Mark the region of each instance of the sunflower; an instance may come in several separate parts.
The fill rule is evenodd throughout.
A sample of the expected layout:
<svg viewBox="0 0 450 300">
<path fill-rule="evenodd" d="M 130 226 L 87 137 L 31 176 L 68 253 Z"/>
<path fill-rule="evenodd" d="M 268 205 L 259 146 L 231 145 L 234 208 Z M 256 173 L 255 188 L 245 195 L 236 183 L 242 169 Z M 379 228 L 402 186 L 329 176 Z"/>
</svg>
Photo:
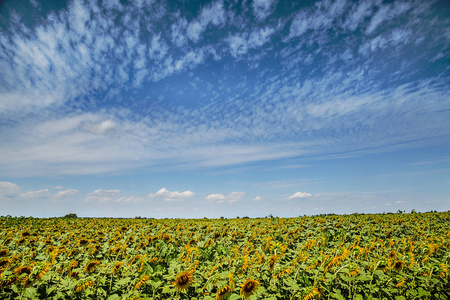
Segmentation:
<svg viewBox="0 0 450 300">
<path fill-rule="evenodd" d="M 96 267 L 100 264 L 100 261 L 96 260 L 89 262 L 86 266 L 84 270 L 89 273 L 90 273 L 94 272 Z"/>
<path fill-rule="evenodd" d="M 218 300 L 226 298 L 228 295 L 232 290 L 232 288 L 228 286 L 226 286 L 222 288 L 217 292 L 215 299 Z"/>
<path fill-rule="evenodd" d="M 269 261 L 269 269 L 272 271 L 278 258 L 280 258 L 276 255 L 271 255 Z"/>
<path fill-rule="evenodd" d="M 0 261 L 0 268 L 3 268 L 9 265 L 10 261 L 7 259 L 3 259 L 1 260 Z"/>
<path fill-rule="evenodd" d="M 244 284 L 243 284 L 241 289 L 240 294 L 246 298 L 253 294 L 259 284 L 256 280 L 248 279 L 247 280 Z"/>
<path fill-rule="evenodd" d="M 113 268 L 112 273 L 114 276 L 118 274 L 120 268 L 123 266 L 124 262 L 117 262 Z"/>
<path fill-rule="evenodd" d="M 79 245 L 83 246 L 88 244 L 90 242 L 86 239 L 82 239 L 80 240 L 79 241 Z"/>
<path fill-rule="evenodd" d="M 8 255 L 9 251 L 10 250 L 5 249 L 1 249 L 0 252 L 0 257 L 3 257 Z"/>
<path fill-rule="evenodd" d="M 396 262 L 393 267 L 395 271 L 398 271 L 396 272 L 400 271 L 405 264 L 406 263 L 400 260 Z"/>
<path fill-rule="evenodd" d="M 177 276 L 177 277 L 173 283 L 173 284 L 178 291 L 183 291 L 188 289 L 190 285 L 193 281 L 193 276 L 191 272 L 189 271 L 185 271 L 181 273 Z"/>
<path fill-rule="evenodd" d="M 18 267 L 15 271 L 16 275 L 19 276 L 22 274 L 26 274 L 25 273 L 29 275 L 31 273 L 32 269 L 31 267 L 27 266 L 22 266 Z"/>
</svg>

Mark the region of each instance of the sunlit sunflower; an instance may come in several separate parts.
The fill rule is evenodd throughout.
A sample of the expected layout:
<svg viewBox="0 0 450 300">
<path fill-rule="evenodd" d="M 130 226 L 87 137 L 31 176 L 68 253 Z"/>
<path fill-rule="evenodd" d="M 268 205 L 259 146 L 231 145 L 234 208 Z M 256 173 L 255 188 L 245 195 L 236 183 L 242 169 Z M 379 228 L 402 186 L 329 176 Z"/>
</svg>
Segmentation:
<svg viewBox="0 0 450 300">
<path fill-rule="evenodd" d="M 247 298 L 253 294 L 253 293 L 257 288 L 257 287 L 259 284 L 256 280 L 248 279 L 247 280 L 242 286 L 240 293 L 240 295 L 245 296 L 243 297 Z"/>
<path fill-rule="evenodd" d="M 217 293 L 215 299 L 218 300 L 226 298 L 228 295 L 232 290 L 232 288 L 228 286 L 221 288 Z"/>
<path fill-rule="evenodd" d="M 188 289 L 190 285 L 193 281 L 193 276 L 191 272 L 189 271 L 185 271 L 181 273 L 177 276 L 177 277 L 173 283 L 173 284 L 178 291 L 183 291 Z"/>
<path fill-rule="evenodd" d="M 395 271 L 398 271 L 396 272 L 400 271 L 405 264 L 406 263 L 400 260 L 396 262 L 393 267 Z"/>
</svg>

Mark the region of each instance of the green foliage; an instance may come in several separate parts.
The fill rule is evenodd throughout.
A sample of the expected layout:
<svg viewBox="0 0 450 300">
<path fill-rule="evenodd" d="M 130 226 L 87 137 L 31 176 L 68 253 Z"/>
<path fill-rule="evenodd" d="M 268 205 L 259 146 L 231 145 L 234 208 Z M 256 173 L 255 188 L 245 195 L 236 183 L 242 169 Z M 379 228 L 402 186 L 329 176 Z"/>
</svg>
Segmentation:
<svg viewBox="0 0 450 300">
<path fill-rule="evenodd" d="M 432 213 L 365 215 L 327 215 L 287 219 L 279 218 L 201 219 L 197 220 L 111 219 L 54 218 L 44 219 L 0 217 L 0 299 L 7 299 L 161 299 L 215 299 L 218 292 L 225 287 L 231 287 L 227 299 L 241 299 L 241 287 L 249 278 L 259 282 L 248 299 L 349 299 L 449 299 L 450 221 L 450 212 Z M 178 292 L 174 284 L 184 270 L 191 273 L 193 281 Z"/>
</svg>

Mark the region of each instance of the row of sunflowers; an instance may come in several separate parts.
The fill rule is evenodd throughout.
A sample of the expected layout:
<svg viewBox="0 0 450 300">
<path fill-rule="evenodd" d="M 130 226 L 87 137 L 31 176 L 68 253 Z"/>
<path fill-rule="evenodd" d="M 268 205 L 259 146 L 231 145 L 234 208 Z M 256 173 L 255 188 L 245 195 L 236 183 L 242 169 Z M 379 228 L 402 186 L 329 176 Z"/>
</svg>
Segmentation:
<svg viewBox="0 0 450 300">
<path fill-rule="evenodd" d="M 230 219 L 83 219 L 53 218 L 45 219 L 0 217 L 0 298 L 9 299 L 231 299 L 450 299 L 449 267 L 450 253 L 450 212 L 362 215 L 328 215 L 292 218 Z"/>
</svg>

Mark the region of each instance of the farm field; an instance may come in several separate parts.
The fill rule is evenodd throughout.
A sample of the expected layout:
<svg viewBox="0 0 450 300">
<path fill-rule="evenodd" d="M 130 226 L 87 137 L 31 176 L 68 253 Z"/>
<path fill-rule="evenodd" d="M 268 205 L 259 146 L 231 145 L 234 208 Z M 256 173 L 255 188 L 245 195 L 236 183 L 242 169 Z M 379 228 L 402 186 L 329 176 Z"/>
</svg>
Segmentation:
<svg viewBox="0 0 450 300">
<path fill-rule="evenodd" d="M 0 217 L 0 299 L 262 299 L 450 299 L 449 273 L 450 255 L 450 212 L 427 213 L 360 215 L 328 215 L 293 218 L 231 219 L 106 219 L 58 218 L 45 219 Z"/>
</svg>

